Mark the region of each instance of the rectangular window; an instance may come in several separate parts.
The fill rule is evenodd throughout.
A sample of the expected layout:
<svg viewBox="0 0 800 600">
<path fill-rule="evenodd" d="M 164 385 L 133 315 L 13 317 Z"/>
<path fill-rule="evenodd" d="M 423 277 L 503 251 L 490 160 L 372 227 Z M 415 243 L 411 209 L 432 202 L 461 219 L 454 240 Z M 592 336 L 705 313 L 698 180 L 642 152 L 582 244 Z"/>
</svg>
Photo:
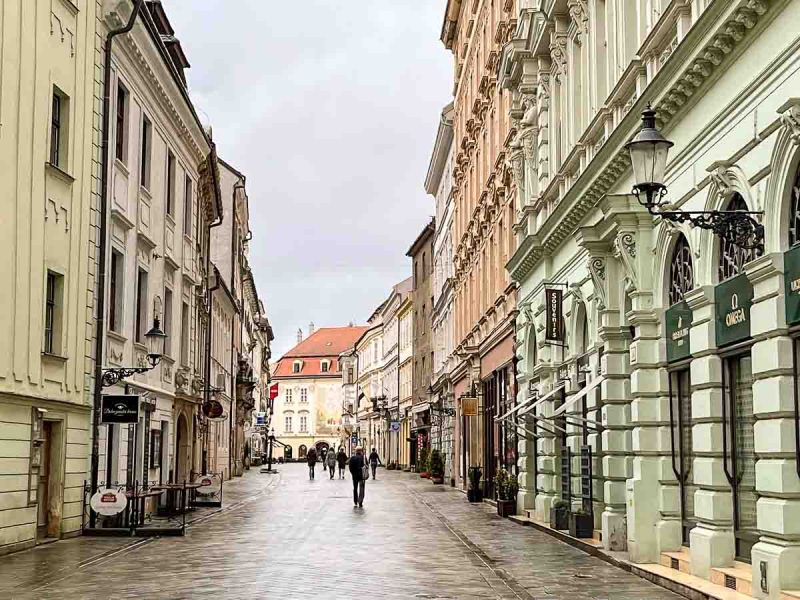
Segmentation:
<svg viewBox="0 0 800 600">
<path fill-rule="evenodd" d="M 168 151 L 167 156 L 167 179 L 166 202 L 166 213 L 174 218 L 175 182 L 175 176 L 176 162 L 175 157 L 171 151 Z"/>
<path fill-rule="evenodd" d="M 305 416 L 300 416 L 300 432 L 304 433 L 308 431 L 307 426 L 307 417 Z"/>
<path fill-rule="evenodd" d="M 189 366 L 189 346 L 190 342 L 189 329 L 190 313 L 189 304 L 186 302 L 182 302 L 181 317 L 181 340 L 180 357 L 181 365 L 185 366 Z"/>
<path fill-rule="evenodd" d="M 140 185 L 148 190 L 150 185 L 152 142 L 152 127 L 151 123 L 147 117 L 143 117 L 141 136 L 140 176 Z"/>
<path fill-rule="evenodd" d="M 150 434 L 150 469 L 161 469 L 162 443 L 162 430 L 151 429 Z"/>
<path fill-rule="evenodd" d="M 48 270 L 46 281 L 45 304 L 44 343 L 44 352 L 50 354 L 60 354 L 61 350 L 61 325 L 63 309 L 63 276 Z"/>
<path fill-rule="evenodd" d="M 118 83 L 117 90 L 116 121 L 116 158 L 124 163 L 127 159 L 127 148 L 128 120 L 127 116 L 128 104 L 128 94 L 124 87 Z"/>
<path fill-rule="evenodd" d="M 292 403 L 293 401 L 292 393 L 292 389 L 287 389 L 285 392 L 285 402 L 288 403 Z"/>
<path fill-rule="evenodd" d="M 193 204 L 193 180 L 186 174 L 185 181 L 184 200 L 183 225 L 184 235 L 191 237 L 192 231 L 192 220 L 193 212 L 192 208 Z"/>
<path fill-rule="evenodd" d="M 349 384 L 353 384 L 354 382 L 354 371 L 353 367 L 348 367 L 347 376 L 347 383 Z"/>
<path fill-rule="evenodd" d="M 135 312 L 135 322 L 134 339 L 136 343 L 144 343 L 144 336 L 146 319 L 148 272 L 139 268 L 137 276 L 136 301 Z"/>
<path fill-rule="evenodd" d="M 121 253 L 112 248 L 110 270 L 109 326 L 110 330 L 119 333 L 122 331 L 124 286 L 124 259 Z"/>
<path fill-rule="evenodd" d="M 305 388 L 301 388 L 300 391 L 300 402 L 303 403 L 307 403 L 307 389 Z"/>
<path fill-rule="evenodd" d="M 51 117 L 51 128 L 49 161 L 51 165 L 64 169 L 66 165 L 67 131 L 68 115 L 68 98 L 62 93 L 54 87 L 52 96 Z"/>
<path fill-rule="evenodd" d="M 321 364 L 321 372 L 326 373 L 328 372 L 329 368 L 329 366 L 327 362 L 326 361 L 322 361 Z"/>
<path fill-rule="evenodd" d="M 173 318 L 172 319 L 173 293 L 169 288 L 165 288 L 164 293 L 164 309 L 162 329 L 166 335 L 165 344 L 165 352 L 166 356 L 172 356 L 172 341 L 173 328 L 172 324 Z"/>
<path fill-rule="evenodd" d="M 292 417 L 290 416 L 286 416 L 285 419 L 285 432 L 287 433 L 291 433 L 292 431 Z"/>
</svg>

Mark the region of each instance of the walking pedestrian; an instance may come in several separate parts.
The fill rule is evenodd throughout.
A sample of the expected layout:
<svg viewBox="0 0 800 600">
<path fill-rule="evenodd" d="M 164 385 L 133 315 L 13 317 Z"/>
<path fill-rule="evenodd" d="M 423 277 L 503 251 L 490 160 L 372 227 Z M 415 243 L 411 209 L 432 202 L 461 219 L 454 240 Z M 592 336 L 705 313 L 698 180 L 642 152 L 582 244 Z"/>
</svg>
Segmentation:
<svg viewBox="0 0 800 600">
<path fill-rule="evenodd" d="M 327 470 L 329 471 L 330 479 L 333 480 L 335 475 L 336 468 L 337 462 L 337 458 L 335 453 L 332 448 L 327 452 L 325 461 L 327 465 Z"/>
<path fill-rule="evenodd" d="M 315 468 L 317 460 L 317 455 L 316 450 L 312 447 L 308 452 L 306 456 L 307 462 L 309 469 L 309 476 L 312 481 L 315 477 Z"/>
<path fill-rule="evenodd" d="M 363 449 L 357 446 L 355 455 L 351 456 L 348 462 L 353 484 L 353 493 L 354 505 L 358 507 L 363 507 L 363 503 L 365 490 L 365 481 L 368 476 L 367 467 L 363 453 Z"/>
<path fill-rule="evenodd" d="M 382 464 L 375 448 L 373 448 L 369 456 L 369 465 L 371 469 L 372 479 L 375 480 L 376 478 L 376 469 L 379 464 L 383 465 Z"/>
<path fill-rule="evenodd" d="M 345 468 L 348 460 L 347 454 L 345 452 L 343 447 L 340 447 L 339 451 L 336 457 L 338 463 L 339 471 L 339 478 L 344 479 Z"/>
<path fill-rule="evenodd" d="M 327 460 L 326 462 L 327 449 L 323 448 L 322 448 L 320 454 L 321 452 L 321 461 L 323 465 L 323 470 L 327 472 Z"/>
</svg>

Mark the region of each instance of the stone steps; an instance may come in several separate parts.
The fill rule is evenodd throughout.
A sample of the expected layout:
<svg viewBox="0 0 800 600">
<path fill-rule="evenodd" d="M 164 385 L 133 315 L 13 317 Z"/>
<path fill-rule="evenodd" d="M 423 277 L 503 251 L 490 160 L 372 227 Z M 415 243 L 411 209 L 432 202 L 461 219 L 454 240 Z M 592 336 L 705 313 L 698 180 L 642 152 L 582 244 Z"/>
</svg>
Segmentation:
<svg viewBox="0 0 800 600">
<path fill-rule="evenodd" d="M 665 567 L 671 568 L 683 573 L 691 574 L 691 560 L 688 548 L 683 547 L 680 551 L 674 552 L 665 552 L 661 554 L 660 564 Z"/>
<path fill-rule="evenodd" d="M 752 575 L 751 566 L 745 563 L 735 562 L 733 566 L 725 568 L 719 567 L 711 569 L 710 580 L 714 583 L 747 595 L 752 595 Z"/>
</svg>

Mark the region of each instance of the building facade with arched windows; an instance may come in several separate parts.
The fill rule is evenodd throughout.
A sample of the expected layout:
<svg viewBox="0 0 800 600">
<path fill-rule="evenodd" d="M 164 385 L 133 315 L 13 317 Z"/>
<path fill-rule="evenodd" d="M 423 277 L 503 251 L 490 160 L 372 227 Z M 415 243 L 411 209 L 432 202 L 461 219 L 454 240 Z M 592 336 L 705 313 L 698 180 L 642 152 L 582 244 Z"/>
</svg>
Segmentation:
<svg viewBox="0 0 800 600">
<path fill-rule="evenodd" d="M 800 248 L 797 244 L 800 167 L 799 39 L 787 24 L 800 21 L 800 3 L 795 0 L 673 1 L 576 0 L 568 2 L 523 2 L 517 14 L 518 30 L 501 57 L 500 84 L 512 90 L 512 132 L 508 147 L 518 205 L 517 249 L 506 267 L 519 286 L 516 338 L 518 394 L 515 410 L 502 417 L 518 424 L 521 485 L 517 511 L 549 523 L 556 504 L 590 516 L 605 549 L 626 552 L 633 563 L 658 563 L 765 598 L 779 598 L 782 590 L 800 589 L 800 481 L 798 429 L 798 337 L 800 321 Z M 625 145 L 639 129 L 641 111 L 650 103 L 656 111 L 659 130 L 673 142 L 665 178 L 672 210 L 749 210 L 765 228 L 763 245 L 737 246 L 708 230 L 652 217 L 632 193 L 633 177 Z"/>
</svg>

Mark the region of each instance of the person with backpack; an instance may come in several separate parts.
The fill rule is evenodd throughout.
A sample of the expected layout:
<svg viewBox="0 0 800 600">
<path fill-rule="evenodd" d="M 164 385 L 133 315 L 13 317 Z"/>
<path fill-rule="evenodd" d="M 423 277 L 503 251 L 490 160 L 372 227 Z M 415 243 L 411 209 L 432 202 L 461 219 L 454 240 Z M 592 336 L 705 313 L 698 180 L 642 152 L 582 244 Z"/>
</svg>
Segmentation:
<svg viewBox="0 0 800 600">
<path fill-rule="evenodd" d="M 343 447 L 340 447 L 338 454 L 336 455 L 336 459 L 338 463 L 339 471 L 339 478 L 344 479 L 345 468 L 347 464 L 348 460 L 347 454 L 345 452 Z"/>
<path fill-rule="evenodd" d="M 307 453 L 306 457 L 309 470 L 309 477 L 312 481 L 315 477 L 315 468 L 317 460 L 317 454 L 316 449 L 312 447 Z"/>
<path fill-rule="evenodd" d="M 329 449 L 324 460 L 325 460 L 326 465 L 329 472 L 330 478 L 332 480 L 334 479 L 337 460 L 336 454 L 333 449 Z"/>
<path fill-rule="evenodd" d="M 356 454 L 350 457 L 349 462 L 349 469 L 351 474 L 353 485 L 353 492 L 354 506 L 362 508 L 363 504 L 365 489 L 365 482 L 368 477 L 368 467 L 361 447 L 356 447 Z"/>
</svg>

